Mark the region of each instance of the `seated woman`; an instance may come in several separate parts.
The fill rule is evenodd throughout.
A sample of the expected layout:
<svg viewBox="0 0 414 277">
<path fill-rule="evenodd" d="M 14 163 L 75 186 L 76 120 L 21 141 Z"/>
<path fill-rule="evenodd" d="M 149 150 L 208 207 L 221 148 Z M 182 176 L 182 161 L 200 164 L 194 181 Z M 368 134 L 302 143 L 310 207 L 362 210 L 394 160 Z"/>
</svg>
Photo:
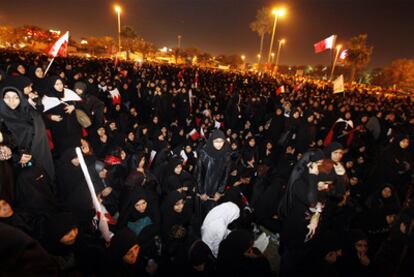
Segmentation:
<svg viewBox="0 0 414 277">
<path fill-rule="evenodd" d="M 137 240 L 145 253 L 151 255 L 157 255 L 153 252 L 156 239 L 160 233 L 160 217 L 158 208 L 147 194 L 145 190 L 141 188 L 135 188 L 130 194 L 128 198 L 121 205 L 120 215 L 117 224 L 119 228 L 127 227 L 137 236 Z"/>
</svg>

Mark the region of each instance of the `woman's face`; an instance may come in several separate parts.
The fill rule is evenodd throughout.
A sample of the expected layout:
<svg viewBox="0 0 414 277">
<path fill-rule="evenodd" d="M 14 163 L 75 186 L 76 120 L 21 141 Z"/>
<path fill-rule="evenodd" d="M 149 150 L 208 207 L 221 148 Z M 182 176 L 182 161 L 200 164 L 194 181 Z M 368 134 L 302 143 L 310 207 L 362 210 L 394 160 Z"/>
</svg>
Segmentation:
<svg viewBox="0 0 414 277">
<path fill-rule="evenodd" d="M 182 171 L 183 168 L 181 164 L 178 164 L 174 169 L 175 174 L 180 175 Z"/>
<path fill-rule="evenodd" d="M 20 74 L 24 75 L 26 72 L 25 67 L 22 65 L 18 65 L 17 70 Z"/>
<path fill-rule="evenodd" d="M 136 261 L 138 257 L 139 251 L 140 248 L 139 248 L 138 244 L 134 244 L 129 250 L 122 258 L 125 263 L 130 264 L 135 264 Z"/>
<path fill-rule="evenodd" d="M 409 139 L 406 138 L 400 141 L 400 147 L 403 149 L 405 149 L 409 147 Z"/>
<path fill-rule="evenodd" d="M 249 141 L 249 145 L 250 147 L 254 147 L 256 144 L 255 139 L 250 139 Z"/>
<path fill-rule="evenodd" d="M 186 146 L 185 147 L 185 152 L 187 153 L 191 153 L 192 151 L 192 146 L 188 145 Z"/>
<path fill-rule="evenodd" d="M 147 201 L 143 199 L 140 199 L 135 205 L 135 209 L 140 213 L 144 213 L 147 207 Z"/>
<path fill-rule="evenodd" d="M 15 110 L 20 104 L 20 99 L 17 93 L 12 91 L 9 91 L 4 94 L 4 98 L 3 99 L 5 103 L 10 109 Z"/>
<path fill-rule="evenodd" d="M 390 198 L 392 196 L 392 192 L 391 188 L 387 187 L 384 187 L 381 192 L 382 197 L 386 199 Z"/>
<path fill-rule="evenodd" d="M 72 229 L 67 233 L 60 239 L 60 242 L 65 245 L 73 245 L 75 243 L 78 233 L 78 228 L 76 227 Z"/>
<path fill-rule="evenodd" d="M 340 162 L 342 160 L 343 154 L 344 154 L 342 149 L 340 149 L 333 151 L 331 154 L 331 160 L 336 163 Z"/>
<path fill-rule="evenodd" d="M 54 86 L 55 90 L 59 92 L 63 92 L 64 88 L 62 81 L 59 79 L 55 82 Z"/>
<path fill-rule="evenodd" d="M 103 137 L 101 136 L 105 135 L 106 132 L 104 128 L 102 127 L 98 129 L 97 132 L 100 137 Z"/>
<path fill-rule="evenodd" d="M 128 138 L 130 141 L 134 141 L 135 140 L 135 136 L 133 132 L 129 132 L 128 134 Z"/>
<path fill-rule="evenodd" d="M 185 203 L 183 199 L 181 199 L 175 203 L 174 207 L 173 207 L 175 212 L 177 213 L 181 213 L 182 212 L 184 207 L 184 203 Z"/>
<path fill-rule="evenodd" d="M 158 124 L 158 117 L 154 117 L 152 121 L 153 121 L 154 124 Z"/>
<path fill-rule="evenodd" d="M 39 67 L 37 68 L 36 68 L 35 72 L 35 76 L 38 78 L 43 78 L 43 69 Z"/>
<path fill-rule="evenodd" d="M 367 253 L 368 247 L 368 242 L 365 240 L 360 240 L 355 243 L 355 247 L 359 255 L 365 255 Z"/>
<path fill-rule="evenodd" d="M 216 150 L 221 150 L 223 147 L 225 143 L 225 140 L 221 138 L 216 138 L 218 139 L 213 140 L 213 145 Z"/>
<path fill-rule="evenodd" d="M 7 218 L 13 215 L 13 210 L 8 202 L 4 200 L 0 200 L 0 218 Z"/>
</svg>

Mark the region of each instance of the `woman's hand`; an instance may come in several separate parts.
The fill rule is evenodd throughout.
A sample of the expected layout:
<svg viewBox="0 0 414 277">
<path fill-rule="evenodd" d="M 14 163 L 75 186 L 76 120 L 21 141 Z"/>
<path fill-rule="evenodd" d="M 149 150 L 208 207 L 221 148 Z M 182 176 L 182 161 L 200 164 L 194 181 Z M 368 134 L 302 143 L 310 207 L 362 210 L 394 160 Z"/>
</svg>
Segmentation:
<svg viewBox="0 0 414 277">
<path fill-rule="evenodd" d="M 368 266 L 370 264 L 370 260 L 368 256 L 364 253 L 365 254 L 358 253 L 358 257 L 360 261 L 361 264 L 365 266 Z"/>
<path fill-rule="evenodd" d="M 69 106 L 65 106 L 64 109 L 67 114 L 71 114 L 75 109 L 75 106 L 73 105 L 67 105 Z"/>
<path fill-rule="evenodd" d="M 63 118 L 61 116 L 57 115 L 51 115 L 50 118 L 52 121 L 59 122 L 63 120 Z"/>
<path fill-rule="evenodd" d="M 309 174 L 317 175 L 319 174 L 318 165 L 317 163 L 313 162 L 312 162 L 308 164 L 309 172 Z"/>
<path fill-rule="evenodd" d="M 310 240 L 311 239 L 312 239 L 316 232 L 317 226 L 318 228 L 319 217 L 319 213 L 315 213 L 312 217 L 310 221 L 310 223 L 307 227 L 309 230 L 308 234 L 306 235 L 305 242 Z"/>
<path fill-rule="evenodd" d="M 21 158 L 19 162 L 19 163 L 24 165 L 25 164 L 29 162 L 32 158 L 32 155 L 28 154 L 22 154 Z"/>
</svg>

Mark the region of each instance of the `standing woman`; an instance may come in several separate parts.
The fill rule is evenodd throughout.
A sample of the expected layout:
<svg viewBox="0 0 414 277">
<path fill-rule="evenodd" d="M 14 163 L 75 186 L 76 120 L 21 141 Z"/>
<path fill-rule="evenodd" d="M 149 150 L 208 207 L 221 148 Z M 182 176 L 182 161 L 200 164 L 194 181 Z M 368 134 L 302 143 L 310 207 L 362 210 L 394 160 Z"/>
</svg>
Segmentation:
<svg viewBox="0 0 414 277">
<path fill-rule="evenodd" d="M 78 123 L 75 111 L 75 101 L 65 101 L 67 99 L 81 99 L 75 93 L 69 90 L 65 90 L 62 79 L 56 76 L 53 76 L 48 79 L 47 96 L 43 97 L 42 101 L 45 106 L 45 112 L 47 120 L 47 124 L 50 129 L 57 154 L 61 156 L 68 148 L 80 146 L 80 140 L 82 136 L 82 129 L 79 123 Z M 47 109 L 47 102 L 51 100 L 55 100 L 63 101 L 67 104 L 62 103 L 50 109 Z"/>
<path fill-rule="evenodd" d="M 222 131 L 217 129 L 210 136 L 206 143 L 206 146 L 201 149 L 195 170 L 195 174 L 197 183 L 197 192 L 200 200 L 199 211 L 202 220 L 206 215 L 216 204 L 224 192 L 224 189 L 227 183 L 230 167 L 230 147 Z"/>
<path fill-rule="evenodd" d="M 24 96 L 22 92 L 14 87 L 6 87 L 1 91 L 0 108 L 0 116 L 3 120 L 8 130 L 11 132 L 13 140 L 21 157 L 19 157 L 21 165 L 24 165 L 34 158 L 35 162 L 43 167 L 51 179 L 53 180 L 55 175 L 53 162 L 45 129 L 45 126 L 40 114 L 37 113 L 30 105 Z"/>
</svg>

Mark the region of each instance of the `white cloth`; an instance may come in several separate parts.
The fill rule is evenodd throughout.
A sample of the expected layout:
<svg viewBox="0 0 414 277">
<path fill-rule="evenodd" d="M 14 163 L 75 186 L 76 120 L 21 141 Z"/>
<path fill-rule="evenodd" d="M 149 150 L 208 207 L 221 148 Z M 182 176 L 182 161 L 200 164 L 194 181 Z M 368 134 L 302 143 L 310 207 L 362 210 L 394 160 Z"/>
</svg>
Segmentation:
<svg viewBox="0 0 414 277">
<path fill-rule="evenodd" d="M 230 232 L 227 227 L 233 221 L 240 217 L 240 211 L 239 207 L 235 204 L 231 202 L 226 202 L 215 207 L 208 213 L 202 225 L 201 230 L 202 241 L 208 245 L 212 252 L 215 257 L 217 257 L 220 243 L 225 239 Z"/>
</svg>

